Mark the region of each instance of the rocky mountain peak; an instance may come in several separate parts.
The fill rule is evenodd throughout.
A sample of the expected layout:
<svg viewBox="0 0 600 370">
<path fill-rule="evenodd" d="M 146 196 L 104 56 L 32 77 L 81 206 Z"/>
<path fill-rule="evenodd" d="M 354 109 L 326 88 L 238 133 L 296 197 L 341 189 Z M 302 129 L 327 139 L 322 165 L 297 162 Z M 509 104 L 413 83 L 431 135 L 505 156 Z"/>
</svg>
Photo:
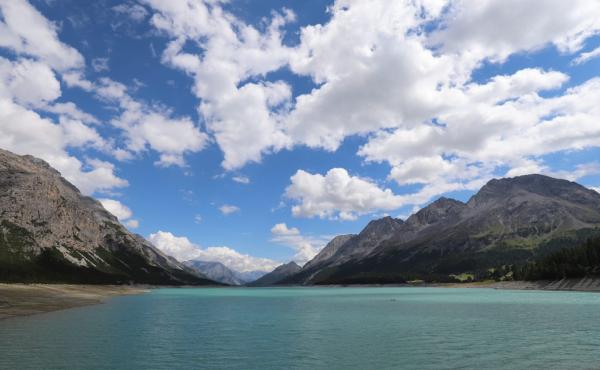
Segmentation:
<svg viewBox="0 0 600 370">
<path fill-rule="evenodd" d="M 287 263 L 279 266 L 273 271 L 286 272 L 295 272 L 301 269 L 301 268 L 295 261 L 291 261 Z"/>
<path fill-rule="evenodd" d="M 596 204 L 600 205 L 598 196 L 595 192 L 580 185 L 574 182 L 562 179 L 558 179 L 538 174 L 531 174 L 511 178 L 493 179 L 481 188 L 480 191 L 471 198 L 467 204 L 471 207 L 480 207 L 508 200 L 517 197 L 523 198 L 529 196 L 543 197 L 558 200 L 564 200 L 585 205 Z"/>
<path fill-rule="evenodd" d="M 388 216 L 382 218 L 370 221 L 364 229 L 360 233 L 361 236 L 364 236 L 372 234 L 387 234 L 395 232 L 404 222 L 400 219 L 396 219 Z"/>
<path fill-rule="evenodd" d="M 340 235 L 333 238 L 316 256 L 305 264 L 303 268 L 308 269 L 318 265 L 322 263 L 330 258 L 347 242 L 351 239 L 357 235 L 354 234 L 348 234 L 344 235 Z"/>
<path fill-rule="evenodd" d="M 466 205 L 460 201 L 448 198 L 441 197 L 416 213 L 409 217 L 406 222 L 409 225 L 413 227 L 421 227 L 433 224 L 449 218 L 456 217 L 465 209 Z"/>
</svg>

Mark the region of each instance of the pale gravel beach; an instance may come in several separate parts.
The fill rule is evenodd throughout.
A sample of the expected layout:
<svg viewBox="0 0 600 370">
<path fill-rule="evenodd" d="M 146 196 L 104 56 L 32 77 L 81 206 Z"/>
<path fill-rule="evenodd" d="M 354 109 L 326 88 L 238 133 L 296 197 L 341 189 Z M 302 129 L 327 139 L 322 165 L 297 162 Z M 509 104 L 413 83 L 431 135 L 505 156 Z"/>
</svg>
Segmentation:
<svg viewBox="0 0 600 370">
<path fill-rule="evenodd" d="M 466 283 L 444 284 L 435 285 L 433 286 L 459 288 L 491 288 L 498 289 L 521 290 L 534 290 L 557 291 L 570 291 L 593 292 L 600 292 L 600 278 L 583 278 L 581 279 L 564 279 L 556 281 L 502 281 L 498 282 L 494 281 L 489 281 Z"/>
<path fill-rule="evenodd" d="M 142 294 L 149 290 L 145 288 L 133 286 L 82 285 L 54 284 L 0 284 L 0 320 L 12 317 L 30 315 L 70 308 L 74 307 L 90 305 L 102 303 L 111 297 L 121 295 Z"/>
</svg>

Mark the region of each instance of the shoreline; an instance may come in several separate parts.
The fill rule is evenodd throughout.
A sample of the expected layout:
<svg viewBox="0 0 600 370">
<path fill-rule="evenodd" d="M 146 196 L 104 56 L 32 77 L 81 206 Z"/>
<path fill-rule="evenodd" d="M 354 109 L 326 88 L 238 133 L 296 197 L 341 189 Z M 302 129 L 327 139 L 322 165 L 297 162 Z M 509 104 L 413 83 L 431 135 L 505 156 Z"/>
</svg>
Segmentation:
<svg viewBox="0 0 600 370">
<path fill-rule="evenodd" d="M 95 285 L 52 284 L 0 283 L 0 320 L 21 316 L 26 316 L 77 307 L 100 304 L 115 296 L 141 294 L 150 291 L 147 287 L 135 286 Z"/>
<path fill-rule="evenodd" d="M 115 296 L 143 294 L 149 292 L 152 287 L 148 286 L 104 285 L 48 284 L 0 283 L 0 320 L 21 316 L 27 316 L 77 307 L 99 304 L 103 303 Z M 463 283 L 413 284 L 372 284 L 338 285 L 296 286 L 274 286 L 279 288 L 300 287 L 322 288 L 335 287 L 429 287 L 452 288 L 487 288 L 503 290 L 569 291 L 574 292 L 600 292 L 600 278 L 585 278 L 581 279 L 564 279 L 557 281 L 488 281 Z M 184 289 L 190 287 L 178 287 Z"/>
<path fill-rule="evenodd" d="M 265 288 L 286 288 L 296 287 L 319 288 L 342 288 L 346 287 L 350 288 L 387 287 L 404 287 L 406 288 L 417 287 L 460 288 L 487 288 L 503 290 L 526 290 L 549 291 L 595 292 L 600 292 L 600 278 L 583 278 L 579 279 L 564 279 L 552 281 L 547 280 L 533 281 L 497 281 L 489 280 L 485 281 L 444 283 L 408 283 L 386 284 L 342 284 L 320 285 L 285 285 L 265 286 Z"/>
<path fill-rule="evenodd" d="M 449 287 L 482 288 L 489 288 L 505 290 L 528 290 L 551 291 L 591 292 L 600 292 L 600 278 L 583 278 L 579 279 L 564 279 L 552 281 L 543 280 L 539 281 L 492 281 L 465 283 L 453 283 L 446 285 Z"/>
</svg>

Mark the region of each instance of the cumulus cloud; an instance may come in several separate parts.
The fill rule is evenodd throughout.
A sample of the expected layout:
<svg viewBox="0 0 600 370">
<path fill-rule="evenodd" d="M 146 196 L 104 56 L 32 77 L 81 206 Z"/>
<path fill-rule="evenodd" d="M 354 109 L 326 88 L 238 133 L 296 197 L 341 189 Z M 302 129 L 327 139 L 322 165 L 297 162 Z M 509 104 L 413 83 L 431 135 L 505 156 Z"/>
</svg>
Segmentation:
<svg viewBox="0 0 600 370">
<path fill-rule="evenodd" d="M 224 215 L 227 215 L 239 212 L 240 210 L 239 206 L 238 208 L 237 206 L 224 204 L 225 205 L 223 205 L 219 207 L 219 211 Z"/>
<path fill-rule="evenodd" d="M 476 189 L 503 169 L 507 175 L 535 172 L 552 173 L 542 158 L 546 154 L 598 146 L 600 112 L 597 108 L 598 79 L 593 79 L 563 91 L 569 76 L 561 72 L 533 67 L 491 77 L 486 81 L 474 81 L 472 73 L 484 63 L 501 63 L 513 54 L 533 52 L 550 45 L 565 54 L 579 53 L 588 38 L 600 32 L 600 3 L 578 0 L 568 4 L 560 0 L 550 0 L 541 8 L 536 0 L 482 1 L 475 4 L 465 1 L 336 1 L 328 8 L 331 16 L 326 23 L 299 27 L 300 42 L 291 48 L 282 42 L 282 26 L 294 21 L 294 14 L 284 10 L 265 20 L 265 28 L 254 28 L 226 11 L 219 2 L 188 0 L 176 4 L 162 0 L 144 0 L 152 10 L 151 24 L 171 39 L 162 53 L 162 62 L 193 77 L 193 91 L 201 100 L 199 110 L 224 154 L 223 166 L 229 171 L 260 160 L 264 154 L 300 145 L 334 151 L 350 135 L 366 135 L 367 141 L 356 153 L 368 162 L 383 162 L 390 165 L 389 179 L 401 185 L 416 184 L 423 186 L 413 194 L 398 196 L 366 180 L 348 182 L 352 187 L 368 189 L 364 197 L 352 189 L 336 193 L 324 185 L 333 179 L 298 171 L 285 194 L 297 202 L 292 209 L 295 216 L 349 219 L 376 210 L 390 210 L 406 204 L 421 204 L 444 192 Z M 285 67 L 294 74 L 310 78 L 315 86 L 310 92 L 293 97 L 285 80 L 270 81 L 265 75 Z M 596 57 L 596 49 L 576 57 L 575 64 Z M 189 42 L 203 51 L 196 53 L 183 48 Z"/>
<path fill-rule="evenodd" d="M 118 218 L 121 221 L 128 219 L 133 215 L 132 211 L 126 206 L 117 200 L 111 199 L 101 198 L 97 200 L 104 206 L 104 208 Z"/>
<path fill-rule="evenodd" d="M 360 215 L 380 210 L 391 210 L 399 208 L 404 204 L 405 200 L 402 196 L 395 195 L 390 189 L 383 189 L 371 181 L 357 176 L 351 176 L 344 168 L 333 168 L 324 175 L 318 174 L 312 174 L 299 169 L 290 179 L 291 183 L 286 189 L 285 195 L 297 203 L 292 208 L 293 216 L 305 217 L 336 218 L 344 220 L 351 220 Z"/>
<path fill-rule="evenodd" d="M 278 223 L 272 227 L 271 232 L 272 237 L 271 241 L 291 248 L 296 252 L 292 259 L 301 266 L 313 258 L 326 244 L 329 238 L 305 236 L 300 233 L 299 229 L 294 227 L 290 228 L 284 223 Z"/>
<path fill-rule="evenodd" d="M 84 64 L 83 56 L 75 49 L 61 42 L 58 37 L 56 25 L 48 20 L 25 0 L 0 0 L 0 10 L 2 14 L 0 21 L 0 47 L 7 48 L 19 54 L 28 55 L 40 60 L 55 70 L 64 71 L 82 68 Z"/>
<path fill-rule="evenodd" d="M 68 118 L 72 120 L 79 121 L 86 124 L 99 124 L 99 120 L 94 116 L 79 109 L 74 103 L 70 102 L 54 102 L 41 108 L 45 111 L 53 113 Z"/>
<path fill-rule="evenodd" d="M 173 117 L 171 110 L 159 105 L 151 105 L 135 99 L 129 94 L 127 86 L 105 77 L 100 79 L 97 84 L 92 84 L 94 92 L 100 99 L 117 104 L 120 108 L 120 114 L 111 121 L 114 126 L 122 130 L 125 137 L 127 152 L 139 153 L 151 149 L 159 153 L 159 160 L 154 163 L 162 168 L 174 165 L 182 167 L 186 165 L 184 157 L 185 153 L 198 152 L 205 148 L 209 137 L 188 117 Z"/>
<path fill-rule="evenodd" d="M 258 162 L 264 152 L 281 149 L 289 145 L 290 141 L 280 128 L 278 109 L 291 99 L 291 87 L 283 81 L 248 82 L 249 77 L 262 75 L 286 65 L 287 49 L 282 45 L 281 27 L 295 18 L 292 12 L 286 11 L 276 14 L 270 21 L 264 33 L 225 12 L 218 3 L 193 0 L 174 2 L 166 0 L 144 0 L 143 2 L 155 10 L 150 23 L 173 39 L 162 53 L 163 62 L 188 74 L 194 79 L 193 92 L 202 100 L 199 110 L 224 154 L 223 166 L 227 169 L 238 168 L 249 162 Z M 183 51 L 187 41 L 204 49 L 202 56 Z"/>
<path fill-rule="evenodd" d="M 165 253 L 172 256 L 182 262 L 193 259 L 208 261 L 221 262 L 226 266 L 238 272 L 263 271 L 271 271 L 282 263 L 270 259 L 255 257 L 237 252 L 236 250 L 224 246 L 203 248 L 191 242 L 187 237 L 181 236 L 176 236 L 169 232 L 159 231 L 150 235 L 148 239 L 158 248 Z"/>
<path fill-rule="evenodd" d="M 45 64 L 28 59 L 23 59 L 13 62 L 0 57 L 0 94 L 7 98 L 12 98 L 15 102 L 25 106 L 32 106 L 37 107 L 42 106 L 57 99 L 61 94 L 60 84 L 51 68 Z"/>
<path fill-rule="evenodd" d="M 130 209 L 118 200 L 105 198 L 101 198 L 97 200 L 102 204 L 105 209 L 116 217 L 127 226 L 134 229 L 139 227 L 139 220 L 132 219 L 133 213 Z"/>
<path fill-rule="evenodd" d="M 69 153 L 67 149 L 92 147 L 101 151 L 108 151 L 111 145 L 93 128 L 87 125 L 99 123 L 96 118 L 80 110 L 71 102 L 55 102 L 62 95 L 61 86 L 56 74 L 80 74 L 84 64 L 83 57 L 74 49 L 59 40 L 55 25 L 44 17 L 25 0 L 0 1 L 0 47 L 11 51 L 15 54 L 12 60 L 0 56 L 0 147 L 21 154 L 30 154 L 44 159 L 70 181 L 86 194 L 127 186 L 127 182 L 116 175 L 113 165 L 90 157 L 82 161 Z M 50 112 L 58 116 L 57 120 L 41 117 L 38 111 Z"/>
<path fill-rule="evenodd" d="M 542 8 L 537 0 L 507 0 L 471 2 L 466 0 L 451 1 L 439 31 L 432 36 L 433 41 L 442 45 L 443 50 L 451 52 L 462 52 L 467 51 L 478 58 L 489 58 L 493 60 L 504 60 L 508 55 L 521 50 L 536 50 L 551 42 L 561 51 L 571 53 L 580 49 L 587 38 L 596 34 L 600 28 L 600 21 L 598 17 L 600 10 L 600 4 L 583 0 L 577 0 L 566 2 L 559 0 L 545 1 Z"/>
<path fill-rule="evenodd" d="M 464 1 L 430 1 L 396 2 L 383 0 L 366 2 L 337 0 L 329 9 L 331 16 L 329 22 L 300 28 L 300 43 L 293 48 L 283 45 L 281 27 L 295 18 L 288 10 L 274 15 L 265 30 L 258 30 L 225 11 L 218 2 L 189 0 L 175 4 L 164 0 L 144 0 L 153 9 L 152 24 L 173 39 L 163 53 L 163 62 L 192 76 L 195 82 L 193 91 L 202 101 L 199 107 L 225 156 L 224 167 L 232 170 L 252 161 L 260 161 L 262 154 L 301 144 L 334 151 L 350 135 L 388 132 L 381 129 L 411 130 L 438 120 L 467 115 L 472 110 L 480 114 L 462 125 L 475 130 L 474 135 L 463 138 L 485 140 L 496 133 L 502 122 L 490 122 L 491 132 L 484 124 L 479 130 L 473 120 L 487 113 L 502 113 L 495 105 L 514 98 L 527 97 L 530 104 L 540 99 L 536 92 L 560 87 L 568 77 L 560 72 L 526 69 L 511 76 L 497 76 L 484 84 L 471 83 L 471 73 L 485 61 L 500 62 L 513 53 L 534 51 L 551 44 L 566 54 L 579 51 L 586 39 L 600 31 L 600 4 L 583 0 L 568 4 L 560 0 L 552 0 L 539 7 L 538 1 L 484 1 L 474 4 Z M 268 81 L 263 76 L 286 65 L 295 74 L 311 77 L 316 86 L 311 92 L 291 98 L 286 81 Z M 202 49 L 202 53 L 185 52 L 182 47 L 188 40 Z M 522 124 L 514 114 L 503 123 L 512 126 Z M 449 145 L 459 139 L 442 130 L 442 140 L 449 136 Z M 428 152 L 428 159 L 437 156 Z"/>
<path fill-rule="evenodd" d="M 59 171 L 66 178 L 74 184 L 85 194 L 127 186 L 127 181 L 117 176 L 114 167 L 111 163 L 90 158 L 83 162 L 67 153 L 66 148 L 92 144 L 102 146 L 103 142 L 99 135 L 92 129 L 72 121 L 64 121 L 58 124 L 18 105 L 9 100 L 0 99 L 0 147 L 22 155 L 29 154 L 42 158 Z M 74 134 L 75 130 L 83 133 L 85 137 L 80 137 Z"/>
<path fill-rule="evenodd" d="M 85 64 L 84 58 L 78 51 L 59 40 L 56 25 L 49 21 L 26 0 L 6 1 L 0 0 L 0 48 L 9 49 L 16 55 L 12 60 L 0 56 L 0 104 L 4 108 L 0 117 L 1 146 L 21 154 L 31 154 L 45 159 L 86 194 L 109 190 L 127 185 L 126 181 L 117 177 L 112 164 L 87 157 L 83 161 L 68 152 L 69 148 L 94 148 L 119 160 L 130 159 L 136 154 L 150 149 L 160 153 L 156 164 L 160 166 L 185 166 L 184 154 L 202 150 L 209 139 L 189 117 L 175 117 L 169 109 L 157 103 L 148 104 L 133 98 L 126 86 L 107 78 L 91 81 L 86 79 L 84 70 Z M 68 87 L 77 87 L 94 94 L 112 109 L 116 108 L 117 116 L 110 121 L 121 132 L 118 138 L 104 139 L 97 130 L 89 126 L 99 124 L 98 118 L 80 110 L 73 102 L 58 101 L 62 94 L 59 75 Z M 115 11 L 127 11 L 133 18 L 140 17 L 144 9 L 139 5 L 128 3 L 123 5 L 130 8 L 118 7 Z M 107 71 L 107 58 L 95 58 L 90 65 L 98 72 Z M 59 117 L 55 120 L 40 117 L 40 112 L 53 113 Z M 125 147 L 116 147 L 120 143 Z"/>
</svg>

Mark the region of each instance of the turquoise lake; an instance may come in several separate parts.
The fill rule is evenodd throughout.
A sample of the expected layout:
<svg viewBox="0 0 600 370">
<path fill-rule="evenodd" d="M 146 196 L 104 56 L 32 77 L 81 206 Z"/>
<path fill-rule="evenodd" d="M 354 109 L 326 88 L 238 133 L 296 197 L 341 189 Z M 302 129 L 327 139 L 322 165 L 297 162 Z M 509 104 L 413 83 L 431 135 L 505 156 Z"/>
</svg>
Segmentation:
<svg viewBox="0 0 600 370">
<path fill-rule="evenodd" d="M 158 289 L 144 295 L 117 297 L 104 304 L 0 321 L 0 369 L 348 369 L 600 369 L 600 294 L 591 293 L 439 288 L 387 288 L 246 288 Z"/>
</svg>

